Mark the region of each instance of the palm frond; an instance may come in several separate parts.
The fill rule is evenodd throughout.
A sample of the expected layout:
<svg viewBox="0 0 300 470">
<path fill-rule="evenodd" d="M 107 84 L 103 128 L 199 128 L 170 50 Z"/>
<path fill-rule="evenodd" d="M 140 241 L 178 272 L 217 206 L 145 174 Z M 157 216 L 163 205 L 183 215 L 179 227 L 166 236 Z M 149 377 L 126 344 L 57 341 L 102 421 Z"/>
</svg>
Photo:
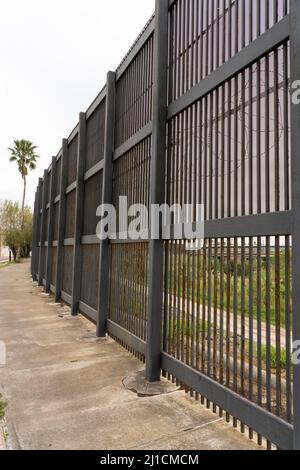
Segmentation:
<svg viewBox="0 0 300 470">
<path fill-rule="evenodd" d="M 30 141 L 23 139 L 19 140 L 14 140 L 14 148 L 8 148 L 11 154 L 10 159 L 11 162 L 16 162 L 18 166 L 18 169 L 23 178 L 28 175 L 28 170 L 35 170 L 37 165 L 36 166 L 36 161 L 39 157 L 36 153 L 37 147 Z"/>
</svg>

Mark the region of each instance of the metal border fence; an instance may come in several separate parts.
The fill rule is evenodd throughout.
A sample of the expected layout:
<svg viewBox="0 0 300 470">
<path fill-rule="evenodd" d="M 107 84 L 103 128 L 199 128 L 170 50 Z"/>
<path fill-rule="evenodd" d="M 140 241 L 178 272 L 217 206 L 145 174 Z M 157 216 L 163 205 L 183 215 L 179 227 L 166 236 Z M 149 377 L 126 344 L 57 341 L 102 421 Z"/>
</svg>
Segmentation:
<svg viewBox="0 0 300 470">
<path fill-rule="evenodd" d="M 97 324 L 97 335 L 101 337 L 108 333 L 146 363 L 146 378 L 150 381 L 159 380 L 162 373 L 180 384 L 197 399 L 238 426 L 252 438 L 256 432 L 259 444 L 265 439 L 269 448 L 300 449 L 300 409 L 296 400 L 300 390 L 300 366 L 292 364 L 293 342 L 300 340 L 300 158 L 300 107 L 290 101 L 291 84 L 300 78 L 300 3 L 296 0 L 156 0 L 156 11 L 116 72 L 108 72 L 106 85 L 87 111 L 80 114 L 78 124 L 39 181 L 34 208 L 32 276 L 48 292 L 54 293 L 57 302 L 64 301 L 70 305 L 73 316 L 80 312 Z M 164 239 L 144 241 L 107 240 L 100 242 L 96 236 L 96 208 L 102 203 L 118 205 L 118 196 L 127 196 L 131 203 L 155 204 L 200 203 L 205 206 L 205 239 L 191 251 L 191 240 Z"/>
</svg>

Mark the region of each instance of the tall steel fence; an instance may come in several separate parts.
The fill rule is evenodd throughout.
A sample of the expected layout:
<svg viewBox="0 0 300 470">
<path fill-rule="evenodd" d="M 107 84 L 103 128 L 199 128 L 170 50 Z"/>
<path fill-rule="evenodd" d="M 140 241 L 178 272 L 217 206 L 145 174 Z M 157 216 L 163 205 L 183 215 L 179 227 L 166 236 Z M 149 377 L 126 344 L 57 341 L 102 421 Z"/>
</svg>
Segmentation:
<svg viewBox="0 0 300 470">
<path fill-rule="evenodd" d="M 300 368 L 293 359 L 294 343 L 300 339 L 300 130 L 300 107 L 290 99 L 293 85 L 300 77 L 300 2 L 296 0 L 157 0 L 155 13 L 117 70 L 108 74 L 106 85 L 86 113 L 81 113 L 78 124 L 40 180 L 36 193 L 33 241 L 32 276 L 49 292 L 71 305 L 72 314 L 82 313 L 96 323 L 98 336 L 109 334 L 146 362 L 146 378 L 151 381 L 158 380 L 162 373 L 185 387 L 187 391 L 246 433 L 281 449 L 300 449 L 300 408 L 296 398 L 300 393 Z M 119 212 L 119 196 L 127 196 L 130 204 L 188 204 L 204 206 L 205 236 L 203 240 L 177 240 L 171 227 L 170 239 L 128 241 L 122 239 L 101 241 L 96 237 L 97 207 L 102 203 L 113 203 Z"/>
</svg>

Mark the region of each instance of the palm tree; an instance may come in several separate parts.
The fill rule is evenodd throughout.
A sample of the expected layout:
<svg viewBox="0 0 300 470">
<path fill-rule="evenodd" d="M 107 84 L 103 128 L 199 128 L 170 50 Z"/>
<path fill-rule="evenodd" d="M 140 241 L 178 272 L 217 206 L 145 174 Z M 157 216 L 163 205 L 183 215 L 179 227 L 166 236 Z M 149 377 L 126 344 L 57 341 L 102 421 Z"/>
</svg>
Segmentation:
<svg viewBox="0 0 300 470">
<path fill-rule="evenodd" d="M 22 211 L 22 228 L 24 224 L 24 213 L 26 193 L 26 179 L 30 170 L 35 170 L 37 165 L 36 161 L 39 157 L 36 153 L 37 148 L 31 141 L 23 140 L 14 140 L 14 148 L 7 149 L 11 152 L 10 162 L 17 162 L 18 168 L 23 180 L 23 188 Z"/>
</svg>

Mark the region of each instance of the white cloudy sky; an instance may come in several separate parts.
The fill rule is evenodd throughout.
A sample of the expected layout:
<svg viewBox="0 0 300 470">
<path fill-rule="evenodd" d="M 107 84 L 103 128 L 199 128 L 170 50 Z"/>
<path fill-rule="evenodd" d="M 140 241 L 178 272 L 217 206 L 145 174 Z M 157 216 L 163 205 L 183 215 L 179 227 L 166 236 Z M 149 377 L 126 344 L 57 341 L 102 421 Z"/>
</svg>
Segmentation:
<svg viewBox="0 0 300 470">
<path fill-rule="evenodd" d="M 154 0 L 0 0 L 0 199 L 21 200 L 22 182 L 15 165 L 8 162 L 9 154 L 7 148 L 12 146 L 15 139 L 31 139 L 39 148 L 40 159 L 37 171 L 29 177 L 27 203 L 32 205 L 38 177 L 42 175 L 44 168 L 49 166 L 52 156 L 57 154 L 61 146 L 61 139 L 68 136 L 76 124 L 79 112 L 87 109 L 104 84 L 108 70 L 115 70 L 154 10 Z"/>
</svg>

